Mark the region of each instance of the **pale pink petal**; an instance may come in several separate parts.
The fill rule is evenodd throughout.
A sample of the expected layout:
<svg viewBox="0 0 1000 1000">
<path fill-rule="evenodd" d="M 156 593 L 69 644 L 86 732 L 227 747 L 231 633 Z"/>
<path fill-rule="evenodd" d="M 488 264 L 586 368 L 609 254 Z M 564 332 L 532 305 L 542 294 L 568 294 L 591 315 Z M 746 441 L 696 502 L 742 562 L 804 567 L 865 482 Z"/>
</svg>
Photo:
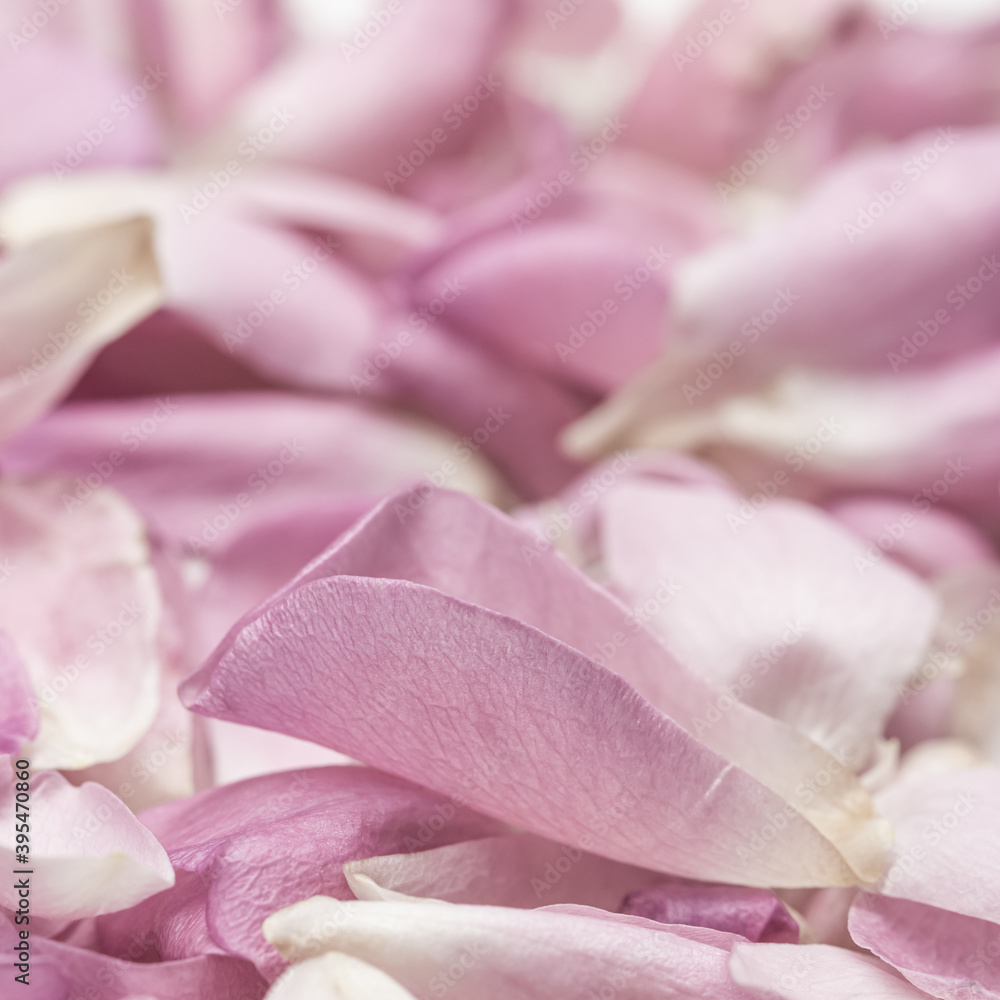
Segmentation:
<svg viewBox="0 0 1000 1000">
<path fill-rule="evenodd" d="M 151 832 L 137 820 L 121 800 L 100 785 L 87 783 L 77 789 L 56 772 L 43 772 L 31 778 L 28 807 L 30 832 L 29 864 L 16 863 L 18 847 L 15 835 L 19 806 L 15 800 L 16 779 L 12 768 L 6 765 L 0 802 L 3 835 L 0 851 L 5 869 L 29 869 L 29 907 L 32 916 L 71 920 L 123 910 L 173 885 L 174 874 L 165 852 Z M 19 896 L 12 876 L 0 890 L 0 904 L 11 910 L 18 910 Z"/>
<path fill-rule="evenodd" d="M 501 84 L 499 78 L 487 76 L 507 19 L 507 5 L 496 0 L 472 4 L 443 0 L 419 0 L 393 11 L 383 10 L 366 35 L 364 18 L 355 34 L 343 40 L 320 42 L 305 46 L 258 81 L 240 103 L 227 128 L 217 137 L 216 147 L 228 155 L 243 141 L 269 129 L 258 155 L 263 159 L 319 167 L 385 187 L 384 174 L 397 168 L 397 160 L 419 149 L 415 144 L 418 138 L 436 149 L 435 129 L 450 142 L 447 151 L 463 142 L 473 128 L 451 106 L 474 95 L 478 86 L 485 102 Z M 338 100 L 317 100 L 317 94 L 339 94 Z M 439 58 L 442 51 L 450 53 L 447 59 Z"/>
<path fill-rule="evenodd" d="M 659 55 L 650 76 L 627 115 L 630 125 L 628 141 L 652 150 L 667 158 L 713 173 L 729 166 L 764 125 L 767 97 L 798 64 L 832 43 L 837 33 L 850 23 L 858 5 L 847 0 L 810 0 L 801 4 L 790 0 L 766 0 L 750 4 L 705 0 L 694 5 Z"/>
<path fill-rule="evenodd" d="M 18 247 L 0 259 L 0 329 L 4 330 L 0 352 L 0 438 L 6 438 L 37 417 L 71 388 L 97 351 L 161 305 L 162 291 L 151 242 L 151 229 L 148 219 L 131 220 L 48 237 Z"/>
<path fill-rule="evenodd" d="M 0 754 L 15 754 L 22 742 L 36 738 L 38 731 L 38 709 L 29 675 L 10 636 L 6 632 L 0 631 L 0 707 Z"/>
<path fill-rule="evenodd" d="M 81 768 L 120 757 L 137 743 L 154 719 L 159 701 L 161 598 L 142 523 L 132 508 L 110 489 L 97 489 L 84 509 L 74 511 L 68 503 L 74 484 L 62 476 L 29 481 L 5 480 L 0 488 L 0 534 L 12 577 L 0 591 L 0 626 L 11 636 L 29 676 L 39 708 L 39 734 L 21 750 L 37 768 Z"/>
<path fill-rule="evenodd" d="M 856 496 L 835 501 L 827 507 L 831 515 L 867 542 L 869 556 L 877 557 L 880 550 L 925 577 L 933 577 L 955 570 L 991 562 L 995 557 L 995 552 L 988 539 L 971 525 L 946 509 L 931 508 L 918 515 L 912 504 L 899 499 L 881 496 Z"/>
<path fill-rule="evenodd" d="M 518 0 L 521 22 L 519 26 L 521 44 L 549 52 L 584 54 L 599 48 L 618 28 L 621 18 L 621 10 L 617 0 L 587 0 L 579 5 L 571 3 L 552 4 L 550 0 Z"/>
<path fill-rule="evenodd" d="M 867 797 L 842 767 L 803 737 L 740 705 L 723 727 L 700 717 L 721 693 L 681 669 L 643 628 L 631 629 L 627 613 L 570 566 L 547 552 L 530 566 L 521 548 L 528 537 L 500 515 L 456 493 L 417 493 L 392 496 L 352 533 L 265 605 L 243 619 L 198 675 L 186 681 L 181 693 L 189 704 L 206 714 L 306 737 L 443 792 L 460 792 L 478 809 L 526 827 L 533 832 L 626 862 L 705 879 L 764 885 L 851 884 L 850 864 L 873 877 L 880 870 L 884 828 L 871 814 Z M 617 643 L 615 628 L 622 630 L 621 655 L 613 664 L 683 720 L 683 726 L 661 714 L 613 672 L 563 642 L 598 653 L 601 641 Z M 398 719 L 389 739 L 369 725 L 373 705 L 378 716 Z M 293 688 L 284 680 L 293 661 L 301 679 Z M 484 557 L 493 563 L 491 575 L 474 571 Z M 412 672 L 414 647 L 421 649 L 420 674 Z M 588 735 L 596 727 L 609 735 L 597 745 Z M 546 721 L 553 712 L 564 720 L 556 730 Z M 347 657 L 353 665 L 349 677 L 337 667 Z"/>
<path fill-rule="evenodd" d="M 138 58 L 154 62 L 166 79 L 163 98 L 173 125 L 181 133 L 196 134 L 217 121 L 244 87 L 265 68 L 275 54 L 285 32 L 280 5 L 272 0 L 241 0 L 235 3 L 204 4 L 194 0 L 156 0 L 152 3 L 128 0 L 136 38 L 139 44 Z"/>
<path fill-rule="evenodd" d="M 292 967 L 276 981 L 267 995 L 266 1000 L 385 1000 L 415 1000 L 412 994 L 380 970 L 349 955 L 332 952 L 305 961 Z"/>
<path fill-rule="evenodd" d="M 799 943 L 799 927 L 795 919 L 776 896 L 763 889 L 667 881 L 632 892 L 624 901 L 621 912 L 635 915 L 666 924 L 679 924 L 711 928 L 739 935 L 755 942 Z"/>
<path fill-rule="evenodd" d="M 946 609 L 946 630 L 943 638 L 941 654 L 926 670 L 928 681 L 940 676 L 949 678 L 956 667 L 960 670 L 950 708 L 950 731 L 972 743 L 992 762 L 1000 764 L 1000 617 L 1000 567 L 993 563 L 953 573 L 939 583 Z"/>
<path fill-rule="evenodd" d="M 1000 925 L 913 902 L 876 896 L 864 893 L 851 909 L 850 930 L 856 942 L 899 970 L 910 982 L 932 996 L 950 1000 L 996 1000 L 1000 995 Z"/>
<path fill-rule="evenodd" d="M 871 996 L 886 1000 L 919 1000 L 927 995 L 913 987 L 887 967 L 865 956 L 827 945 L 737 944 L 733 949 L 729 969 L 734 980 L 757 996 L 781 1000 L 841 1000 L 845 997 Z"/>
<path fill-rule="evenodd" d="M 578 903 L 617 912 L 626 894 L 659 878 L 649 870 L 611 861 L 567 845 L 562 845 L 528 834 L 484 838 L 425 851 L 370 858 L 350 862 L 343 867 L 345 876 L 358 898 L 382 898 L 383 891 L 460 903 L 471 903 L 528 908 L 559 903 Z M 378 891 L 375 896 L 364 895 L 373 885 Z"/>
<path fill-rule="evenodd" d="M 4 468 L 24 476 L 57 469 L 76 475 L 69 494 L 84 510 L 94 482 L 102 479 L 125 495 L 162 533 L 197 550 L 229 547 L 246 530 L 263 539 L 268 523 L 280 527 L 277 518 L 329 501 L 329 543 L 345 525 L 340 511 L 362 512 L 364 501 L 446 469 L 448 486 L 468 489 L 492 499 L 498 496 L 497 480 L 478 456 L 464 453 L 458 441 L 424 423 L 351 402 L 302 398 L 280 393 L 230 395 L 191 395 L 67 405 L 16 438 L 3 453 Z M 235 547 L 231 552 L 234 567 L 246 568 L 246 553 Z M 323 530 L 313 515 L 309 521 L 316 538 Z M 183 481 L 184 491 L 173 488 Z"/>
<path fill-rule="evenodd" d="M 667 995 L 694 1000 L 709 995 L 725 1000 L 748 997 L 728 978 L 727 963 L 734 936 L 663 925 L 583 907 L 559 907 L 530 910 L 424 902 L 346 902 L 316 897 L 273 915 L 265 923 L 265 936 L 291 961 L 301 961 L 331 951 L 344 952 L 380 968 L 418 996 L 445 991 L 458 1000 L 541 1000 L 556 996 L 574 997 L 602 989 L 637 1000 Z"/>
<path fill-rule="evenodd" d="M 718 245 L 675 272 L 672 333 L 674 348 L 615 398 L 575 428 L 568 442 L 574 454 L 592 454 L 625 444 L 663 444 L 716 434 L 726 394 L 749 391 L 791 364 L 867 369 L 870 380 L 865 442 L 877 453 L 884 432 L 870 430 L 883 396 L 902 396 L 932 362 L 992 343 L 1000 283 L 993 280 L 1000 271 L 995 249 L 1000 207 L 990 169 L 1000 147 L 1000 130 L 985 129 L 961 134 L 944 130 L 914 137 L 907 143 L 853 157 L 827 175 L 788 216 L 742 240 Z M 949 404 L 949 385 L 944 382 L 923 419 L 940 419 Z M 841 412 L 827 394 L 814 403 L 823 410 L 813 426 Z M 855 438 L 840 434 L 834 452 Z M 897 398 L 892 415 L 910 412 Z M 771 389 L 776 404 L 782 393 Z"/>
<path fill-rule="evenodd" d="M 877 887 L 885 895 L 941 908 L 1000 924 L 1000 880 L 993 873 L 1000 871 L 1000 843 L 994 834 L 1000 823 L 1000 771 L 990 766 L 930 774 L 904 772 L 899 780 L 875 797 L 880 811 L 894 824 L 895 840 L 888 867 Z"/>
<path fill-rule="evenodd" d="M 21 38 L 24 23 L 1 30 L 5 41 L 0 61 L 0 129 L 5 137 L 0 157 L 0 187 L 21 176 L 49 172 L 59 180 L 77 171 L 114 166 L 147 166 L 160 154 L 161 140 L 152 102 L 163 77 L 154 66 L 140 71 L 134 79 L 69 40 L 53 38 L 51 32 L 37 33 L 28 44 L 17 45 L 12 53 L 12 33 Z M 26 8 L 24 17 L 39 13 L 37 4 Z M 136 87 L 138 100 L 131 95 Z"/>
<path fill-rule="evenodd" d="M 863 545 L 826 515 L 806 505 L 777 498 L 756 506 L 730 491 L 704 486 L 674 485 L 635 476 L 611 488 L 604 503 L 602 529 L 605 567 L 612 584 L 634 608 L 637 618 L 654 629 L 679 660 L 729 690 L 734 697 L 795 726 L 859 771 L 865 768 L 902 687 L 922 662 L 934 632 L 940 607 L 931 589 L 909 573 L 885 562 L 865 568 Z"/>
<path fill-rule="evenodd" d="M 281 972 L 285 964 L 259 934 L 262 920 L 279 908 L 320 893 L 352 898 L 341 866 L 356 857 L 402 850 L 419 850 L 499 831 L 499 824 L 424 789 L 365 768 L 345 766 L 272 774 L 204 792 L 192 798 L 147 811 L 142 818 L 167 849 L 174 868 L 185 874 L 175 889 L 150 899 L 138 909 L 101 922 L 102 948 L 113 952 L 126 945 L 137 931 L 144 944 L 168 959 L 192 957 L 207 949 L 238 955 L 254 962 L 269 981 Z"/>
</svg>

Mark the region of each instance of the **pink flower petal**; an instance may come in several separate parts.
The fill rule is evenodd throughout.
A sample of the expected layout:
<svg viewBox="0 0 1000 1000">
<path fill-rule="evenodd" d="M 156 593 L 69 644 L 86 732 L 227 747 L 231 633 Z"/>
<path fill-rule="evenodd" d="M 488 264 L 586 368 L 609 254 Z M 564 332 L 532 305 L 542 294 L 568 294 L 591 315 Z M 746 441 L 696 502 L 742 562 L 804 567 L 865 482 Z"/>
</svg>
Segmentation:
<svg viewBox="0 0 1000 1000">
<path fill-rule="evenodd" d="M 987 539 L 971 525 L 947 510 L 932 507 L 919 517 L 911 504 L 895 498 L 875 496 L 857 496 L 836 501 L 828 507 L 830 514 L 869 544 L 869 554 L 878 557 L 879 549 L 924 577 L 934 577 L 948 572 L 989 562 L 995 558 L 994 549 Z"/>
<path fill-rule="evenodd" d="M 0 260 L 0 328 L 5 331 L 0 363 L 0 439 L 4 439 L 36 418 L 70 389 L 95 353 L 161 304 L 163 291 L 152 252 L 150 224 L 144 218 L 58 235 L 21 245 Z"/>
<path fill-rule="evenodd" d="M 38 709 L 29 675 L 10 637 L 6 632 L 0 631 L 0 754 L 15 754 L 23 742 L 35 738 L 38 732 Z"/>
<path fill-rule="evenodd" d="M 30 941 L 33 953 L 30 972 L 30 994 L 33 1000 L 67 1000 L 92 993 L 107 1000 L 136 1000 L 140 997 L 155 995 L 156 1000 L 191 1000 L 196 997 L 210 997 L 214 1000 L 260 1000 L 266 992 L 266 985 L 250 963 L 229 957 L 203 956 L 176 962 L 138 962 L 127 950 L 116 956 L 99 953 L 32 934 Z M 5 922 L 0 928 L 0 940 L 3 950 L 0 968 L 6 978 L 17 957 L 12 953 L 17 929 Z"/>
<path fill-rule="evenodd" d="M 151 832 L 138 821 L 118 797 L 98 784 L 87 783 L 77 789 L 56 772 L 43 772 L 32 777 L 29 794 L 30 864 L 16 864 L 16 834 L 15 774 L 6 764 L 0 797 L 0 817 L 3 831 L 0 852 L 5 869 L 30 868 L 30 911 L 33 916 L 71 920 L 123 910 L 173 885 L 174 874 L 165 852 Z M 12 877 L 0 890 L 0 904 L 13 911 L 18 909 L 19 897 Z"/>
<path fill-rule="evenodd" d="M 994 999 L 1000 996 L 1000 926 L 996 923 L 972 918 L 934 907 L 897 899 L 861 894 L 850 913 L 850 929 L 854 940 L 900 971 L 911 983 L 932 996 L 951 1000 Z"/>
<path fill-rule="evenodd" d="M 506 1000 L 513 997 L 535 1000 L 557 996 L 581 996 L 604 989 L 637 1000 L 667 995 L 694 1000 L 709 995 L 724 1000 L 740 1000 L 749 996 L 731 982 L 726 968 L 733 936 L 663 925 L 583 907 L 559 907 L 530 910 L 424 902 L 341 902 L 318 896 L 274 915 L 265 922 L 265 935 L 290 961 L 301 961 L 329 951 L 344 952 L 380 968 L 417 996 L 445 990 L 457 1000 Z"/>
<path fill-rule="evenodd" d="M 361 767 L 341 766 L 267 775 L 219 788 L 143 813 L 143 819 L 163 843 L 176 870 L 183 874 L 176 889 L 147 901 L 141 908 L 102 922 L 101 935 L 104 949 L 113 952 L 124 946 L 137 930 L 145 944 L 167 959 L 191 957 L 209 948 L 249 959 L 272 981 L 285 964 L 260 935 L 261 922 L 273 911 L 318 893 L 352 898 L 341 866 L 354 858 L 402 850 L 418 850 L 499 831 L 499 825 L 426 790 Z"/>
<path fill-rule="evenodd" d="M 723 727 L 703 718 L 720 693 L 678 667 L 645 629 L 630 629 L 626 612 L 552 553 L 524 560 L 526 535 L 493 510 L 454 493 L 392 496 L 359 527 L 269 602 L 244 618 L 202 670 L 182 686 L 182 697 L 199 712 L 303 736 L 445 793 L 462 793 L 477 808 L 562 843 L 571 843 L 621 861 L 704 879 L 760 885 L 850 884 L 880 871 L 885 829 L 871 814 L 867 797 L 841 766 L 791 731 L 742 706 L 732 708 Z M 598 650 L 602 641 L 622 650 L 613 665 L 683 722 L 683 727 L 654 708 L 620 678 L 577 649 Z M 375 717 L 399 720 L 388 737 Z M 475 572 L 488 551 L 492 574 Z M 293 687 L 286 682 L 290 662 L 300 678 Z M 588 734 L 596 729 L 609 735 L 597 745 Z M 564 721 L 556 730 L 547 722 L 552 712 Z M 421 650 L 415 674 L 413 648 Z"/>
<path fill-rule="evenodd" d="M 419 0 L 394 13 L 383 12 L 384 20 L 365 33 L 366 19 L 362 19 L 355 34 L 346 39 L 305 46 L 258 81 L 240 103 L 228 126 L 217 138 L 217 148 L 227 152 L 274 121 L 273 139 L 259 151 L 266 160 L 323 168 L 336 173 L 365 180 L 378 187 L 387 185 L 383 174 L 399 169 L 397 161 L 411 153 L 419 136 L 436 148 L 432 133 L 436 128 L 457 146 L 475 128 L 450 108 L 480 90 L 485 95 L 491 83 L 480 83 L 480 74 L 487 74 L 507 20 L 507 4 L 495 0 L 471 5 L 450 0 Z M 316 94 L 341 93 L 338 101 L 316 100 Z M 440 51 L 448 51 L 449 59 L 439 58 Z"/>
<path fill-rule="evenodd" d="M 439 298 L 447 304 L 442 315 L 452 325 L 480 339 L 516 361 L 596 392 L 606 392 L 635 374 L 661 351 L 671 254 L 661 246 L 644 246 L 621 237 L 612 229 L 578 221 L 544 225 L 519 234 L 510 230 L 482 239 L 441 260 L 420 278 L 415 294 L 419 304 L 432 307 Z"/>
<path fill-rule="evenodd" d="M 385 892 L 456 902 L 527 908 L 560 903 L 574 903 L 617 911 L 627 893 L 659 877 L 649 870 L 622 864 L 528 834 L 513 834 L 474 840 L 420 852 L 369 858 L 350 862 L 343 867 L 345 876 L 358 898 L 383 898 Z"/>
<path fill-rule="evenodd" d="M 760 710 L 794 725 L 857 770 L 863 770 L 906 681 L 923 662 L 940 610 L 933 592 L 909 573 L 884 562 L 865 567 L 863 546 L 827 516 L 805 505 L 776 498 L 761 506 L 752 505 L 733 492 L 702 486 L 673 485 L 635 477 L 611 487 L 603 506 L 604 563 L 611 582 L 636 610 L 639 620 L 651 624 L 678 659 Z"/>
<path fill-rule="evenodd" d="M 621 912 L 639 916 L 665 924 L 679 924 L 711 928 L 739 935 L 751 941 L 798 944 L 800 926 L 777 897 L 765 890 L 731 886 L 708 885 L 670 881 L 649 886 L 631 893 L 624 901 Z"/>
<path fill-rule="evenodd" d="M 117 494 L 105 488 L 96 490 L 85 510 L 66 509 L 74 484 L 64 477 L 30 480 L 6 479 L 0 487 L 0 535 L 15 578 L 0 590 L 0 625 L 11 637 L 29 675 L 39 707 L 39 733 L 21 752 L 38 768 L 81 768 L 120 757 L 137 743 L 153 721 L 159 701 L 160 653 L 158 646 L 161 598 L 141 520 Z"/>
<path fill-rule="evenodd" d="M 332 952 L 305 961 L 289 969 L 273 986 L 265 1000 L 315 1000 L 319 997 L 331 998 L 331 1000 L 415 1000 L 413 995 L 380 970 L 348 955 Z"/>
<path fill-rule="evenodd" d="M 757 996 L 783 1000 L 838 1000 L 850 996 L 876 996 L 883 1000 L 922 1000 L 926 995 L 908 984 L 887 967 L 865 956 L 827 945 L 751 944 L 736 944 L 730 960 L 730 971 L 734 980 Z"/>
<path fill-rule="evenodd" d="M 128 497 L 158 529 L 175 541 L 200 549 L 222 549 L 235 543 L 237 533 L 253 531 L 259 539 L 278 518 L 329 502 L 330 542 L 335 537 L 341 509 L 361 513 L 364 501 L 436 472 L 451 460 L 455 468 L 449 484 L 496 497 L 496 479 L 476 455 L 459 456 L 459 442 L 421 422 L 343 401 L 306 399 L 283 393 L 222 395 L 198 395 L 69 405 L 52 414 L 13 441 L 3 453 L 5 468 L 24 476 L 58 468 L 81 477 L 70 492 L 85 507 L 94 473 Z M 308 520 L 317 532 L 315 513 Z M 171 488 L 182 480 L 184 491 Z"/>
</svg>

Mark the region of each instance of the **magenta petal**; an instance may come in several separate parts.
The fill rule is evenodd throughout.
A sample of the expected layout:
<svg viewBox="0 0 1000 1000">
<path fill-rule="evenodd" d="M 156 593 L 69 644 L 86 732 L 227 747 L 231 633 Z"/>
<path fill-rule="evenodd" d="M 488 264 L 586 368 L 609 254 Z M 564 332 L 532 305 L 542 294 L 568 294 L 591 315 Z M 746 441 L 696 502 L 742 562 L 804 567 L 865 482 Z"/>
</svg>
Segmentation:
<svg viewBox="0 0 1000 1000">
<path fill-rule="evenodd" d="M 29 676 L 9 634 L 0 629 L 0 754 L 15 754 L 21 743 L 38 735 L 38 709 Z"/>
<path fill-rule="evenodd" d="M 273 774 L 206 791 L 192 798 L 158 807 L 143 814 L 143 820 L 159 837 L 180 875 L 177 888 L 149 900 L 138 909 L 101 922 L 104 948 L 115 952 L 140 928 L 145 946 L 153 945 L 165 958 L 184 958 L 212 949 L 252 960 L 268 979 L 274 979 L 285 964 L 260 935 L 261 922 L 277 909 L 318 893 L 353 898 L 341 868 L 346 860 L 403 850 L 418 850 L 500 831 L 498 824 L 423 789 L 362 767 L 342 766 Z"/>
<path fill-rule="evenodd" d="M 871 814 L 867 796 L 833 760 L 793 732 L 744 707 L 731 707 L 726 725 L 712 725 L 697 713 L 708 710 L 718 693 L 678 667 L 645 629 L 629 629 L 616 665 L 683 720 L 685 728 L 653 707 L 616 675 L 564 641 L 590 649 L 628 625 L 625 611 L 572 568 L 548 552 L 532 567 L 522 558 L 526 535 L 498 513 L 457 493 L 404 493 L 390 498 L 345 539 L 265 605 L 243 619 L 202 670 L 182 686 L 182 697 L 198 711 L 311 739 L 445 793 L 462 793 L 474 807 L 554 840 L 581 846 L 621 861 L 704 879 L 763 885 L 851 884 L 850 863 L 874 877 L 881 868 L 884 828 Z M 765 841 L 753 834 L 781 813 L 784 833 Z M 486 557 L 493 562 L 492 575 L 474 571 Z M 608 816 L 629 816 L 629 823 L 608 823 Z M 608 736 L 597 744 L 591 737 L 595 728 Z M 555 729 L 547 721 L 553 713 L 564 721 Z M 396 719 L 387 736 L 382 718 Z M 290 663 L 298 680 L 288 684 Z M 786 836 L 795 849 L 779 847 Z"/>
<path fill-rule="evenodd" d="M 632 892 L 624 901 L 622 912 L 644 917 L 665 924 L 680 924 L 711 928 L 740 935 L 754 942 L 799 943 L 799 925 L 778 898 L 766 890 L 729 886 L 686 884 L 678 882 L 663 882 Z"/>
</svg>

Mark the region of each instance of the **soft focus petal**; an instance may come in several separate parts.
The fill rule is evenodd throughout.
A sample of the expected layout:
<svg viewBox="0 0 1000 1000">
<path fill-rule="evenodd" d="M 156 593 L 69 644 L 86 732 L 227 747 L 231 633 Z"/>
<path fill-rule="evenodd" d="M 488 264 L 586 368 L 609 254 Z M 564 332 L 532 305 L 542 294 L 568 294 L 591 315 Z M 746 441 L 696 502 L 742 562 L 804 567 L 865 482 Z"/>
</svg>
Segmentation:
<svg viewBox="0 0 1000 1000">
<path fill-rule="evenodd" d="M 40 708 L 39 734 L 21 750 L 37 768 L 81 768 L 120 757 L 137 743 L 152 722 L 159 702 L 160 653 L 158 647 L 161 599 L 143 525 L 133 510 L 113 490 L 98 488 L 83 509 L 73 509 L 70 480 L 60 477 L 31 481 L 5 480 L 0 488 L 0 535 L 13 577 L 0 592 L 0 624 L 11 637 L 29 675 Z"/>
<path fill-rule="evenodd" d="M 31 830 L 29 865 L 15 863 L 17 847 L 15 840 L 16 818 L 15 775 L 6 765 L 0 807 L 4 833 L 0 851 L 6 869 L 30 869 L 30 914 L 67 921 L 122 910 L 173 885 L 174 874 L 165 852 L 151 832 L 138 821 L 119 798 L 98 784 L 87 783 L 77 789 L 56 772 L 43 772 L 30 781 L 29 822 Z M 12 877 L 0 892 L 0 903 L 11 910 L 18 910 L 19 897 Z"/>
<path fill-rule="evenodd" d="M 73 385 L 94 353 L 158 307 L 163 302 L 160 281 L 152 251 L 150 226 L 147 219 L 132 220 L 55 236 L 24 245 L 0 259 L 0 332 L 3 338 L 0 359 L 0 438 L 6 438 L 41 414 Z"/>
<path fill-rule="evenodd" d="M 23 741 L 36 738 L 38 730 L 38 708 L 32 687 L 30 677 L 10 637 L 6 632 L 0 631 L 0 754 L 15 754 Z"/>
</svg>

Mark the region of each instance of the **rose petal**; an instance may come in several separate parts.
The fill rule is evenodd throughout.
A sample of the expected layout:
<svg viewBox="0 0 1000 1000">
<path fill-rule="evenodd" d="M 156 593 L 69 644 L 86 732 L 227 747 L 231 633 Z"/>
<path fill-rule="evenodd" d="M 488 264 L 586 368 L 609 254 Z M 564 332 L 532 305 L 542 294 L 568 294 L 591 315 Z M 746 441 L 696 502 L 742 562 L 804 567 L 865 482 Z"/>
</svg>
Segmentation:
<svg viewBox="0 0 1000 1000">
<path fill-rule="evenodd" d="M 219 788 L 145 812 L 142 818 L 167 849 L 174 868 L 188 876 L 179 880 L 177 888 L 147 901 L 141 908 L 101 922 L 102 948 L 113 952 L 125 946 L 138 931 L 143 944 L 168 959 L 191 957 L 209 949 L 237 955 L 255 963 L 269 982 L 281 972 L 285 964 L 260 935 L 261 921 L 275 910 L 318 893 L 352 898 L 342 868 L 346 860 L 405 849 L 416 850 L 497 832 L 498 824 L 418 787 L 358 766 L 338 766 L 267 775 Z"/>
<path fill-rule="evenodd" d="M 318 896 L 274 915 L 265 922 L 265 935 L 291 961 L 301 961 L 332 950 L 348 953 L 383 970 L 417 995 L 445 990 L 458 999 L 495 1000 L 514 998 L 583 997 L 586 991 L 609 989 L 637 999 L 661 997 L 666 993 L 679 998 L 743 998 L 748 996 L 730 981 L 726 968 L 732 936 L 672 927 L 583 907 L 559 907 L 530 910 L 448 904 L 437 902 L 340 902 Z"/>
<path fill-rule="evenodd" d="M 0 629 L 0 754 L 15 754 L 22 742 L 36 738 L 38 731 L 38 710 L 29 675 L 9 635 Z"/>
<path fill-rule="evenodd" d="M 752 944 L 736 944 L 730 960 L 730 971 L 734 980 L 757 996 L 785 1000 L 839 1000 L 847 996 L 876 996 L 883 1000 L 919 1000 L 926 995 L 915 989 L 886 967 L 868 957 L 826 945 Z"/>
<path fill-rule="evenodd" d="M 603 503 L 604 564 L 614 586 L 635 608 L 637 617 L 658 632 L 678 659 L 756 708 L 796 726 L 839 758 L 863 770 L 906 681 L 922 662 L 934 632 L 939 609 L 933 591 L 907 572 L 883 562 L 867 567 L 863 546 L 825 515 L 806 505 L 774 498 L 760 508 L 723 489 L 675 485 L 634 477 L 614 485 Z"/>
<path fill-rule="evenodd" d="M 321 997 L 325 1000 L 414 1000 L 413 995 L 380 970 L 348 955 L 332 952 L 310 959 L 291 968 L 275 983 L 267 995 L 266 1000 L 316 1000 Z"/>
<path fill-rule="evenodd" d="M 89 781 L 77 789 L 56 772 L 43 772 L 32 777 L 27 807 L 31 832 L 29 865 L 15 863 L 18 847 L 15 838 L 20 807 L 15 801 L 15 777 L 12 769 L 6 768 L 0 802 L 3 835 L 0 854 L 7 870 L 30 868 L 30 913 L 42 917 L 72 920 L 123 910 L 173 885 L 174 875 L 166 854 L 156 839 L 112 792 Z M 19 897 L 12 877 L 0 891 L 0 903 L 11 910 L 18 909 Z"/>
<path fill-rule="evenodd" d="M 669 881 L 650 886 L 631 893 L 624 901 L 621 912 L 639 916 L 665 924 L 679 924 L 711 928 L 739 935 L 755 942 L 799 943 L 799 927 L 797 922 L 777 897 L 765 890 L 731 886 L 707 885 Z"/>
<path fill-rule="evenodd" d="M 863 792 L 818 748 L 749 710 L 740 710 L 724 728 L 698 718 L 716 692 L 676 666 L 646 631 L 640 629 L 616 665 L 730 757 L 728 761 L 643 700 L 619 677 L 557 639 L 572 632 L 576 644 L 591 649 L 628 621 L 620 609 L 576 571 L 550 554 L 532 568 L 520 558 L 526 536 L 500 515 L 460 495 L 440 493 L 391 497 L 342 543 L 237 626 L 204 668 L 181 688 L 184 699 L 199 712 L 303 736 L 444 792 L 462 792 L 475 807 L 560 842 L 577 844 L 618 860 L 703 879 L 762 885 L 852 884 L 847 857 L 871 878 L 880 870 L 884 828 L 872 817 Z M 798 845 L 794 853 L 753 835 L 779 813 L 788 819 L 785 836 Z M 399 721 L 388 740 L 365 722 L 370 704 Z M 485 539 L 494 567 L 490 576 L 469 571 L 482 557 Z M 284 680 L 289 662 L 302 674 L 293 689 Z M 350 651 L 351 683 L 335 668 Z M 596 727 L 609 736 L 597 746 L 586 734 Z M 556 731 L 545 721 L 553 711 L 565 720 Z M 818 774 L 832 794 L 815 798 Z M 422 652 L 414 674 L 414 642 Z M 846 853 L 842 858 L 818 826 Z M 421 509 L 413 529 L 403 527 Z"/>
<path fill-rule="evenodd" d="M 45 238 L 22 246 L 0 260 L 0 327 L 4 332 L 0 374 L 0 438 L 6 438 L 38 416 L 70 388 L 86 366 L 91 356 L 161 304 L 162 290 L 152 251 L 150 222 L 146 219 L 131 220 Z"/>
<path fill-rule="evenodd" d="M 142 523 L 124 500 L 107 488 L 96 489 L 85 510 L 67 509 L 74 483 L 61 477 L 30 481 L 5 480 L 0 486 L 0 535 L 17 583 L 0 590 L 0 625 L 13 637 L 39 703 L 40 723 L 37 737 L 21 749 L 37 768 L 81 768 L 119 758 L 139 741 L 154 719 L 159 701 L 160 654 L 157 646 L 162 602 Z"/>
<path fill-rule="evenodd" d="M 528 908 L 559 903 L 575 903 L 616 911 L 627 893 L 658 878 L 649 870 L 621 864 L 528 834 L 515 834 L 485 838 L 419 852 L 368 858 L 347 863 L 343 871 L 357 898 L 383 898 L 382 892 L 432 898 L 458 903 L 471 903 Z M 362 894 L 377 890 L 374 896 Z"/>
</svg>

